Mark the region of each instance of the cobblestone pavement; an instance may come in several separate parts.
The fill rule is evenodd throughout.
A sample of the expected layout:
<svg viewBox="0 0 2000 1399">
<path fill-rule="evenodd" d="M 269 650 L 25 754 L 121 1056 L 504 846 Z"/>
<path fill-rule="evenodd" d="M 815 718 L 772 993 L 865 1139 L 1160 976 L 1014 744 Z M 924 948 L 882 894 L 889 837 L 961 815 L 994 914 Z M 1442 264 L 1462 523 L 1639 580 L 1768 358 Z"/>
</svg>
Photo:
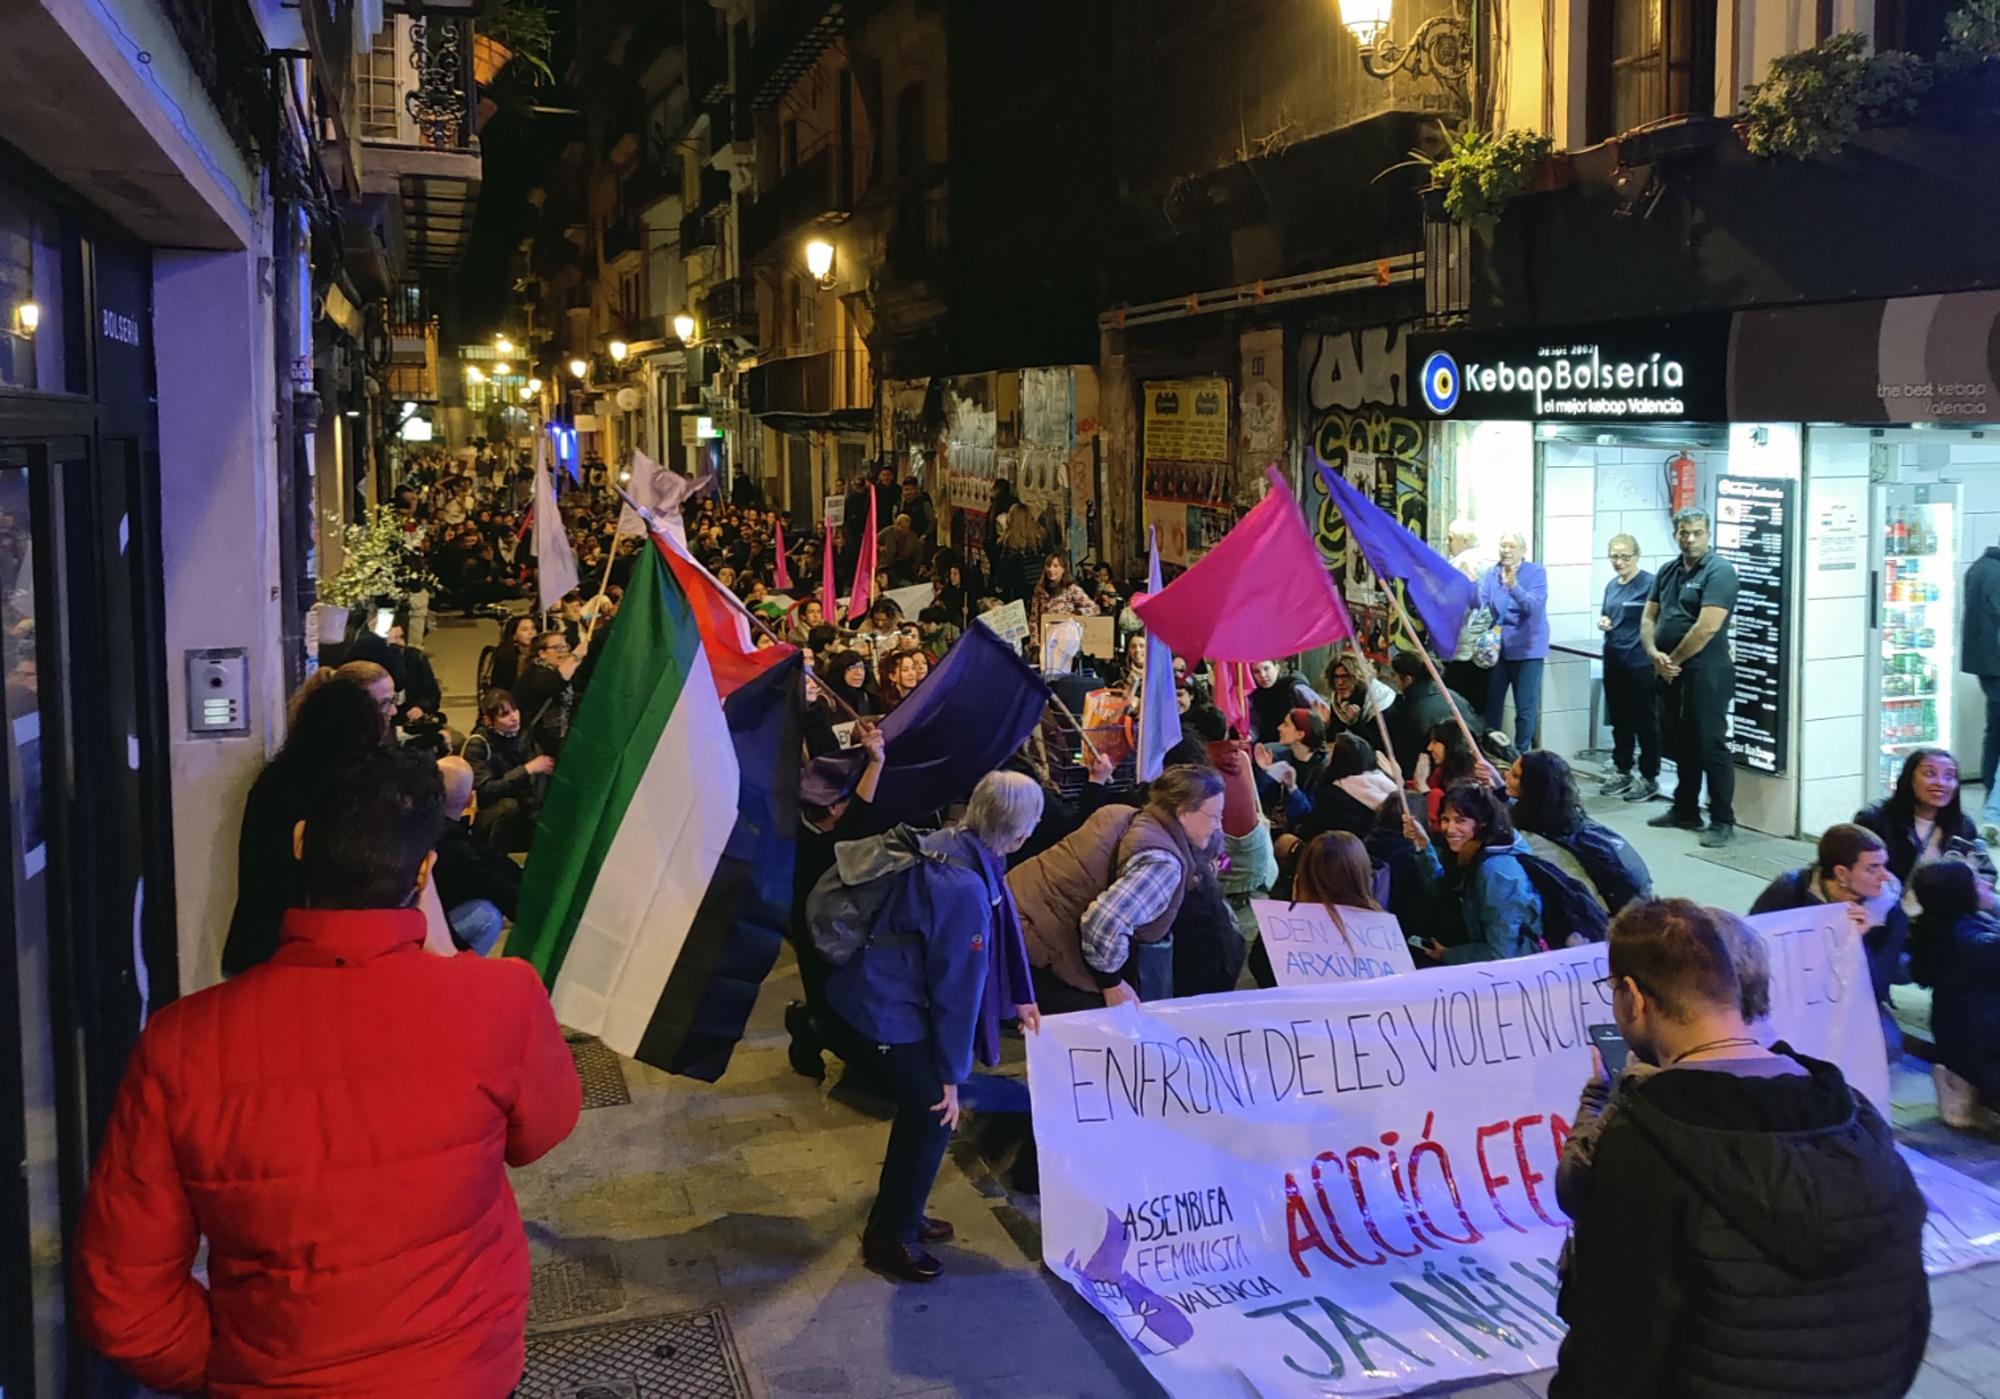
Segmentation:
<svg viewBox="0 0 2000 1399">
<path fill-rule="evenodd" d="M 933 1196 L 932 1212 L 955 1223 L 959 1241 L 938 1250 L 949 1271 L 936 1285 L 899 1288 L 861 1267 L 857 1245 L 887 1130 L 876 1106 L 839 1088 L 837 1063 L 821 1085 L 789 1071 L 781 1009 L 799 990 L 788 952 L 767 984 L 729 1073 L 715 1086 L 671 1077 L 628 1061 L 621 1066 L 632 1102 L 587 1110 L 572 1140 L 514 1178 L 537 1270 L 531 1334 L 721 1305 L 725 1310 L 755 1393 L 775 1399 L 936 1395 L 1095 1396 L 1158 1394 L 1158 1387 L 1108 1325 L 1040 1266 L 1036 1201 L 1004 1190 L 962 1131 Z M 1942 1399 L 2000 1393 L 2000 1266 L 1933 1280 L 1934 1339 L 1914 1395 Z M 1638 810 L 1609 803 L 1609 815 L 1646 855 L 1662 893 L 1685 892 L 1744 908 L 1769 876 L 1760 867 L 1804 859 L 1797 842 L 1756 842 L 1736 870 L 1693 858 L 1691 835 L 1645 830 Z M 2000 1135 L 1956 1133 L 1938 1123 L 1926 1068 L 1909 1060 L 1895 1077 L 1896 1124 L 1902 1139 L 1960 1170 L 2000 1187 Z M 469 718 L 472 663 L 495 627 L 447 621 L 431 641 L 453 719 Z M 1544 1394 L 1547 1374 L 1427 1391 L 1483 1399 Z"/>
</svg>

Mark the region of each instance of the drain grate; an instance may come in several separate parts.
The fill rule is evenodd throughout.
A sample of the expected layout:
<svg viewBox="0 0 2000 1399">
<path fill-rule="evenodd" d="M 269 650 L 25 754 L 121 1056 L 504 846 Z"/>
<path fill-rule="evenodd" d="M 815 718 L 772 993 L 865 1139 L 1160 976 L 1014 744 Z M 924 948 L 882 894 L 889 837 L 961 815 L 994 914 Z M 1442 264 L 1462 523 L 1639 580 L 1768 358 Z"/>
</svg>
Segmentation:
<svg viewBox="0 0 2000 1399">
<path fill-rule="evenodd" d="M 523 1399 L 750 1399 L 745 1370 L 721 1307 L 657 1318 L 592 1326 L 528 1338 L 526 1374 L 517 1393 Z"/>
<path fill-rule="evenodd" d="M 583 1086 L 583 1108 L 588 1109 L 629 1104 L 632 1100 L 619 1056 L 596 1038 L 570 1039 L 569 1047 Z"/>
<path fill-rule="evenodd" d="M 527 1322 L 529 1329 L 617 1312 L 625 1305 L 622 1283 L 616 1266 L 608 1256 L 597 1255 L 576 1259 L 556 1259 L 533 1268 L 532 1289 Z"/>
</svg>

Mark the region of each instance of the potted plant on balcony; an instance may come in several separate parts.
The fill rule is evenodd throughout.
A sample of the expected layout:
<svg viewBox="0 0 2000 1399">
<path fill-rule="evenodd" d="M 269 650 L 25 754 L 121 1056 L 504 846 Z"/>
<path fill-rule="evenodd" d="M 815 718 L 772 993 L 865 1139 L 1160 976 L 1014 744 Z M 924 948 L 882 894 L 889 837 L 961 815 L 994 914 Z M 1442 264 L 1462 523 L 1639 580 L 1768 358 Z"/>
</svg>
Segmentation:
<svg viewBox="0 0 2000 1399">
<path fill-rule="evenodd" d="M 525 66 L 536 83 L 552 80 L 553 28 L 548 10 L 528 0 L 499 0 L 490 13 L 477 21 L 473 43 L 474 79 L 483 86 L 492 83 L 501 70 L 517 60 Z"/>
<path fill-rule="evenodd" d="M 1515 130 L 1496 135 L 1470 125 L 1458 134 L 1448 137 L 1442 154 L 1412 149 L 1409 159 L 1382 172 L 1382 176 L 1415 165 L 1430 171 L 1430 184 L 1424 194 L 1426 205 L 1455 222 L 1470 226 L 1485 226 L 1497 220 L 1506 201 L 1522 194 L 1555 189 L 1573 181 L 1574 173 L 1568 155 L 1555 156 L 1551 137 L 1529 130 Z"/>
<path fill-rule="evenodd" d="M 421 556 L 410 547 L 400 515 L 386 506 L 370 506 L 365 522 L 347 525 L 343 532 L 344 561 L 340 572 L 319 582 L 318 600 L 349 609 L 371 606 L 387 606 L 405 603 L 413 593 L 437 587 L 436 581 L 424 567 Z"/>
</svg>

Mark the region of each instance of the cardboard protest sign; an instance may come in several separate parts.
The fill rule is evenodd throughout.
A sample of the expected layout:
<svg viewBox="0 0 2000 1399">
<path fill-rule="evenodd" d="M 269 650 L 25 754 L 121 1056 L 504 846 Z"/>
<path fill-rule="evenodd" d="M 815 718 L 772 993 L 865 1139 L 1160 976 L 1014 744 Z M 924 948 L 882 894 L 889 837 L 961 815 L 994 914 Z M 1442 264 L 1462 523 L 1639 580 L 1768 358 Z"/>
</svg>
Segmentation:
<svg viewBox="0 0 2000 1399">
<path fill-rule="evenodd" d="M 1279 986 L 1309 985 L 1371 979 L 1414 971 L 1414 963 L 1398 919 L 1385 912 L 1341 907 L 1339 926 L 1322 904 L 1252 899 L 1251 906 Z"/>
<path fill-rule="evenodd" d="M 1025 604 L 1017 600 L 980 614 L 977 620 L 986 626 L 1014 652 L 1018 653 L 1022 642 L 1028 637 L 1029 633 Z"/>
<path fill-rule="evenodd" d="M 1565 1328 L 1556 1313 L 1557 1261 L 1568 1226 L 1552 1182 L 1590 1064 L 1588 1026 L 1613 1020 L 1601 943 L 1502 962 L 1049 1016 L 1027 1045 L 1041 1173 L 1044 1261 L 1123 1333 L 1172 1395 L 1390 1395 L 1480 1376 L 1528 1373 L 1552 1366 Z M 1844 917 L 1765 925 L 1773 972 L 1771 1031 L 1805 1053 L 1837 1062 L 1865 1092 L 1885 1091 L 1884 1048 L 1859 939 Z M 1928 1161 L 1918 1178 L 1934 1204 L 1926 1235 L 1926 1265 L 1935 1273 L 2000 1259 L 2000 1194 Z"/>
</svg>

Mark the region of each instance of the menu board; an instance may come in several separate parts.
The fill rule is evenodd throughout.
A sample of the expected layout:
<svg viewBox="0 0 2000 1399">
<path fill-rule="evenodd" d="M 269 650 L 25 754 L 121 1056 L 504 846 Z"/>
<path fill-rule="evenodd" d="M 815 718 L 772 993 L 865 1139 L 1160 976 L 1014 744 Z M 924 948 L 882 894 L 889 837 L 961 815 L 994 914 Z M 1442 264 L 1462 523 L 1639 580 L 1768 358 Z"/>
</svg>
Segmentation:
<svg viewBox="0 0 2000 1399">
<path fill-rule="evenodd" d="M 1785 770 L 1789 739 L 1789 667 L 1786 628 L 1789 565 L 1796 514 L 1796 482 L 1758 477 L 1724 476 L 1718 479 L 1714 547 L 1737 570 L 1739 595 L 1730 626 L 1735 669 L 1729 745 L 1738 766 L 1774 775 Z"/>
</svg>

